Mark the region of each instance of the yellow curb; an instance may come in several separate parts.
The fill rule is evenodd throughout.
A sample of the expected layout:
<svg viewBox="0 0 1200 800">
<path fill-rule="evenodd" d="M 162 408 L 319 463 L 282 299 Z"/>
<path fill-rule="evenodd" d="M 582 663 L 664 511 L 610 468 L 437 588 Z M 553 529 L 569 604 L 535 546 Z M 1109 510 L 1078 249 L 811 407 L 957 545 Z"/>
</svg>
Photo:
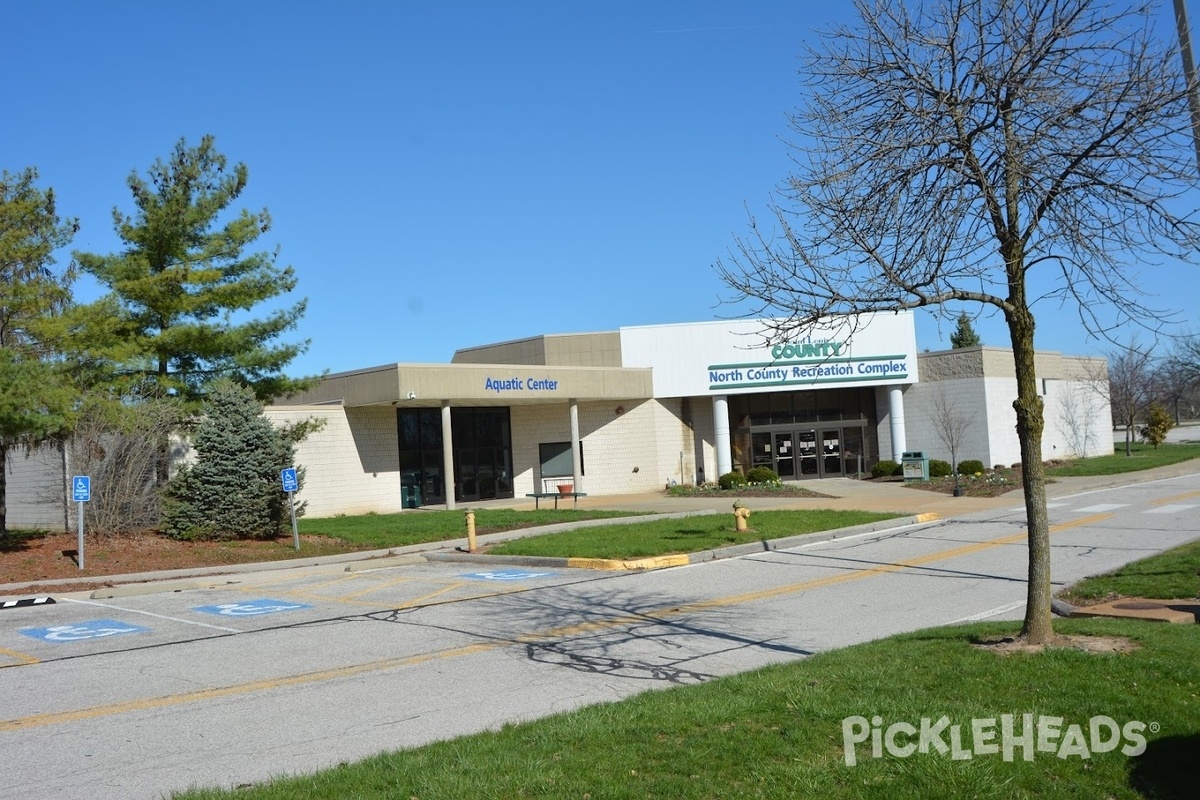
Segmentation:
<svg viewBox="0 0 1200 800">
<path fill-rule="evenodd" d="M 942 518 L 940 514 L 932 512 L 925 512 L 927 513 L 916 514 L 916 520 L 920 523 L 929 522 L 938 520 Z"/>
<path fill-rule="evenodd" d="M 662 568 L 686 565 L 690 563 L 689 556 L 685 554 L 672 555 L 635 559 L 627 559 L 567 558 L 567 564 L 568 568 L 580 568 L 602 570 L 642 570 Z"/>
</svg>

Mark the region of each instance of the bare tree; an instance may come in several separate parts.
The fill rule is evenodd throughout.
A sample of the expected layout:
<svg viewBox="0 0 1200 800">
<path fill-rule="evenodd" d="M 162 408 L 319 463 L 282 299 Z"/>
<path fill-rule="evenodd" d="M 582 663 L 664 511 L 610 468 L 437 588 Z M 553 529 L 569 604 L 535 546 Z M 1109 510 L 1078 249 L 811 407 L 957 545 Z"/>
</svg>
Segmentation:
<svg viewBox="0 0 1200 800">
<path fill-rule="evenodd" d="M 1087 386 L 1073 382 L 1058 395 L 1058 429 L 1065 439 L 1073 457 L 1084 457 L 1091 453 L 1093 444 L 1100 434 L 1096 425 L 1102 399 L 1107 393 L 1107 380 L 1102 382 L 1089 381 Z"/>
<path fill-rule="evenodd" d="M 1100 335 L 1125 322 L 1170 319 L 1163 311 L 1146 308 L 1133 266 L 1157 256 L 1181 258 L 1200 251 L 1200 228 L 1177 199 L 1200 183 L 1192 158 L 1189 91 L 1172 44 L 1157 39 L 1156 9 L 1148 1 L 1115 8 L 1089 0 L 946 0 L 934 6 L 856 0 L 861 25 L 838 27 L 822 36 L 805 60 L 806 92 L 793 119 L 795 171 L 776 195 L 771 226 L 752 225 L 715 269 L 732 291 L 731 302 L 748 315 L 777 315 L 771 335 L 784 338 L 828 315 L 933 307 L 955 301 L 980 303 L 998 308 L 1009 328 L 1017 374 L 1016 418 L 1022 458 L 1030 559 L 1027 603 L 1022 635 L 1032 643 L 1052 640 L 1049 533 L 1041 443 L 1045 417 L 1034 369 L 1035 301 L 1074 305 L 1086 327 Z"/>
<path fill-rule="evenodd" d="M 1126 456 L 1132 456 L 1132 441 L 1136 431 L 1136 423 L 1153 398 L 1155 386 L 1155 364 L 1148 348 L 1141 348 L 1136 341 L 1127 347 L 1108 354 L 1110 403 L 1115 424 L 1124 427 Z"/>
<path fill-rule="evenodd" d="M 88 404 L 81 413 L 72 436 L 66 440 L 68 462 L 75 473 L 91 475 L 93 492 L 88 509 L 88 530 L 94 535 L 130 533 L 140 532 L 158 526 L 160 515 L 160 498 L 155 479 L 156 458 L 161 442 L 180 432 L 184 418 L 180 404 L 167 400 L 145 400 L 122 405 L 98 403 Z"/>
<path fill-rule="evenodd" d="M 931 402 L 931 422 L 936 436 L 950 452 L 952 471 L 955 477 L 955 496 L 959 496 L 961 492 L 958 468 L 958 454 L 973 423 L 971 416 L 961 411 L 948 398 L 943 386 L 939 386 L 935 389 Z"/>
<path fill-rule="evenodd" d="M 1200 336 L 1192 335 L 1179 340 L 1159 372 L 1160 378 L 1157 382 L 1159 389 L 1159 398 L 1168 408 L 1173 408 L 1176 425 L 1181 424 L 1185 410 L 1190 418 L 1196 414 L 1196 407 L 1200 407 Z"/>
</svg>

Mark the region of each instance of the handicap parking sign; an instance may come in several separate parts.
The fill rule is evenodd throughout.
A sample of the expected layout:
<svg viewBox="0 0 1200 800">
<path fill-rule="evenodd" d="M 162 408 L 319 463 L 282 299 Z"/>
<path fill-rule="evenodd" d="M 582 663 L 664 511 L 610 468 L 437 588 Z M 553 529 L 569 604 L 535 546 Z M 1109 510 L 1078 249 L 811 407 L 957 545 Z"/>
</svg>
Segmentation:
<svg viewBox="0 0 1200 800">
<path fill-rule="evenodd" d="M 148 628 L 108 619 L 100 619 L 86 622 L 37 628 L 25 628 L 20 630 L 21 634 L 53 643 L 66 643 L 84 641 L 120 635 L 134 634 L 148 631 Z"/>
<path fill-rule="evenodd" d="M 296 468 L 286 468 L 281 470 L 281 479 L 283 491 L 288 492 L 294 492 L 298 490 L 298 480 Z"/>
<path fill-rule="evenodd" d="M 72 502 L 90 502 L 90 476 L 74 476 L 72 479 Z"/>
<path fill-rule="evenodd" d="M 265 615 L 287 611 L 313 608 L 309 605 L 269 599 L 260 599 L 249 601 L 228 603 L 196 607 L 192 610 L 202 613 L 231 617 L 248 617 Z"/>
</svg>

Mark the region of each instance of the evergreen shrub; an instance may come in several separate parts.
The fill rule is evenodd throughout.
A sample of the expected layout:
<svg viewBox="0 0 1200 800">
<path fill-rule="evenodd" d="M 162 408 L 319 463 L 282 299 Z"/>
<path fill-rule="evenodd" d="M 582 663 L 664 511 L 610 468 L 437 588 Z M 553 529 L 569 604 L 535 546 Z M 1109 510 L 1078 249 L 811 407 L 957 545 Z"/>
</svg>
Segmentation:
<svg viewBox="0 0 1200 800">
<path fill-rule="evenodd" d="M 295 432 L 305 424 L 280 430 L 262 415 L 263 408 L 251 390 L 226 381 L 215 385 L 206 399 L 203 415 L 192 442 L 196 461 L 181 468 L 165 487 L 163 505 L 163 531 L 172 538 L 188 540 L 270 539 L 279 535 L 291 524 L 287 496 L 281 489 L 280 470 L 293 466 L 295 443 L 304 434 Z M 297 504 L 297 516 L 303 513 L 303 504 Z M 302 486 L 303 468 L 296 470 Z"/>
<path fill-rule="evenodd" d="M 722 490 L 730 490 L 746 486 L 749 482 L 746 476 L 740 472 L 735 470 L 720 476 L 718 480 L 718 484 Z"/>
<path fill-rule="evenodd" d="M 872 468 L 871 473 L 873 478 L 880 478 L 903 474 L 903 469 L 901 464 L 889 459 L 878 461 Z"/>
<path fill-rule="evenodd" d="M 746 480 L 752 484 L 779 484 L 781 481 L 777 473 L 769 467 L 762 466 L 752 468 L 746 475 Z"/>
</svg>

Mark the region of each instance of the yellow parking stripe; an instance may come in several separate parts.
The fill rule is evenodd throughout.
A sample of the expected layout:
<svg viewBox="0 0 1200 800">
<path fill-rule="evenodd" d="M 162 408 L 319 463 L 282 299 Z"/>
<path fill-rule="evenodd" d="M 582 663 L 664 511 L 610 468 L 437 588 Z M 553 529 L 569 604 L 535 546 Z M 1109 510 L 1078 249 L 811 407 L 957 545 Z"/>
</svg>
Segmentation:
<svg viewBox="0 0 1200 800">
<path fill-rule="evenodd" d="M 1158 506 L 1171 504 L 1182 500 L 1200 497 L 1200 490 L 1196 490 L 1173 496 L 1156 500 L 1150 501 L 1150 504 Z"/>
<path fill-rule="evenodd" d="M 224 687 L 213 688 L 155 698 L 149 698 L 77 710 L 47 713 L 0 722 L 0 732 L 85 720 L 129 712 L 169 707 L 193 702 L 231 697 L 258 691 L 265 691 L 347 677 L 364 673 L 414 665 L 437 658 L 451 658 L 485 651 L 507 645 L 507 642 L 488 642 L 411 656 L 388 659 L 292 676 L 264 680 Z"/>
<path fill-rule="evenodd" d="M 0 648 L 0 656 L 5 656 L 10 657 L 20 663 L 14 664 L 1 664 L 0 668 L 12 666 L 22 666 L 40 663 L 40 660 L 34 656 L 5 648 Z"/>
</svg>

